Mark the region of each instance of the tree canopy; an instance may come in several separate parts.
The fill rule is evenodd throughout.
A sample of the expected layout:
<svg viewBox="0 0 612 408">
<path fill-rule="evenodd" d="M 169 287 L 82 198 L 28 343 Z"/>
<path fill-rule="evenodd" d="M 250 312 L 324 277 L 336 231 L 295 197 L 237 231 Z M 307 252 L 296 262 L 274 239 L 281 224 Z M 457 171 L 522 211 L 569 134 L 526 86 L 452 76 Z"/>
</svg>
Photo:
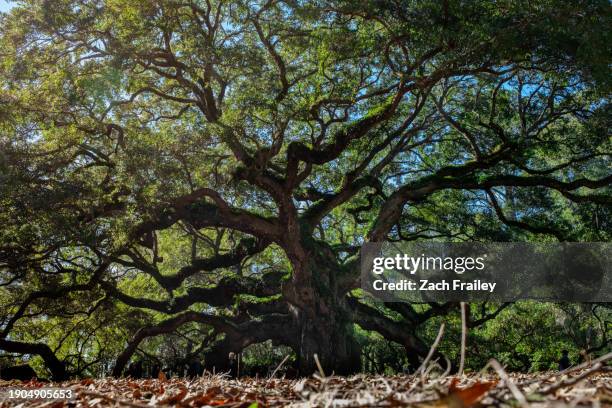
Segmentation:
<svg viewBox="0 0 612 408">
<path fill-rule="evenodd" d="M 359 250 L 364 242 L 391 240 L 514 241 L 609 241 L 611 237 L 610 110 L 611 7 L 608 1 L 350 1 L 74 0 L 23 0 L 0 20 L 0 351 L 40 356 L 55 379 L 82 373 L 95 364 L 108 364 L 118 376 L 145 340 L 182 330 L 179 342 L 187 354 L 205 353 L 206 366 L 226 369 L 228 354 L 268 340 L 293 349 L 301 374 L 315 370 L 315 353 L 326 370 L 349 374 L 360 368 L 360 331 L 375 332 L 401 347 L 412 366 L 429 351 L 421 330 L 423 323 L 457 310 L 455 303 L 373 305 L 359 290 Z M 507 305 L 484 305 L 471 322 L 474 327 L 495 318 Z"/>
</svg>

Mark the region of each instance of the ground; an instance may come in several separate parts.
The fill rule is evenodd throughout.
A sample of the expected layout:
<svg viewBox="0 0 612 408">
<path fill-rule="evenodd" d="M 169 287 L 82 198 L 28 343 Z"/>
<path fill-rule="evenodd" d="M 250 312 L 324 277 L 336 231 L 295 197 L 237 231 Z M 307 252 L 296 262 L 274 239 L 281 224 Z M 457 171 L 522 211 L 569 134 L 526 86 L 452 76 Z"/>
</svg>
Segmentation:
<svg viewBox="0 0 612 408">
<path fill-rule="evenodd" d="M 210 406 L 221 407 L 242 407 L 246 408 L 291 406 L 296 407 L 391 407 L 414 406 L 419 407 L 524 406 L 612 407 L 612 367 L 605 363 L 612 358 L 610 354 L 588 364 L 570 369 L 563 373 L 551 372 L 533 374 L 507 373 L 494 360 L 487 370 L 458 377 L 436 374 L 436 367 L 431 365 L 414 375 L 388 376 L 361 375 L 346 377 L 316 375 L 312 377 L 295 380 L 280 378 L 253 378 L 231 379 L 226 376 L 206 374 L 196 379 L 166 378 L 163 374 L 157 379 L 86 379 L 55 383 L 0 381 L 0 407 L 108 407 L 113 406 L 148 407 L 155 405 L 194 407 Z M 72 390 L 73 399 L 11 399 L 10 390 L 45 390 L 54 387 Z"/>
</svg>

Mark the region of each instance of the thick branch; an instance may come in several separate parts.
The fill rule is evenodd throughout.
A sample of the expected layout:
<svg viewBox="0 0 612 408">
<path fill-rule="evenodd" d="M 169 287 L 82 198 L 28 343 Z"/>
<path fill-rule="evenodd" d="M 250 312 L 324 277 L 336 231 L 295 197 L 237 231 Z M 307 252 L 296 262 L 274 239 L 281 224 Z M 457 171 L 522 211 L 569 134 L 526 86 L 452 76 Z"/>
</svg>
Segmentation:
<svg viewBox="0 0 612 408">
<path fill-rule="evenodd" d="M 120 376 L 127 363 L 136 350 L 139 344 L 146 338 L 172 332 L 187 323 L 194 322 L 209 325 L 217 331 L 225 333 L 231 341 L 232 347 L 237 347 L 239 352 L 245 347 L 254 343 L 264 341 L 270 338 L 283 338 L 286 342 L 285 334 L 289 333 L 288 327 L 290 323 L 286 314 L 274 314 L 268 315 L 259 320 L 251 320 L 238 324 L 232 319 L 214 315 L 189 311 L 174 317 L 165 320 L 153 326 L 144 327 L 137 331 L 124 350 L 117 359 L 113 371 L 113 376 Z"/>
<path fill-rule="evenodd" d="M 244 232 L 261 238 L 279 242 L 282 237 L 282 230 L 276 219 L 268 218 L 243 210 L 232 208 L 216 194 L 212 194 L 211 190 L 204 188 L 171 201 L 167 206 L 159 210 L 150 220 L 143 223 L 135 230 L 134 235 L 138 237 L 148 232 L 169 228 L 180 220 L 188 222 L 196 228 L 215 227 L 224 227 Z M 215 205 L 202 200 L 206 196 L 211 197 L 215 201 Z"/>
<path fill-rule="evenodd" d="M 391 340 L 403 345 L 407 351 L 412 351 L 423 357 L 427 354 L 428 349 L 425 345 L 416 335 L 414 331 L 416 326 L 411 327 L 404 323 L 396 322 L 386 317 L 381 313 L 375 309 L 360 302 L 356 298 L 348 296 L 346 302 L 350 310 L 352 320 L 366 330 L 371 330 L 376 331 L 385 337 L 386 339 Z"/>
<path fill-rule="evenodd" d="M 154 266 L 138 258 L 132 258 L 135 266 L 152 276 L 165 290 L 171 291 L 180 287 L 184 280 L 198 273 L 208 271 L 213 271 L 217 269 L 226 268 L 236 265 L 243 261 L 246 257 L 251 256 L 262 251 L 267 245 L 259 245 L 251 239 L 247 240 L 245 239 L 240 242 L 239 246 L 229 253 L 214 256 L 207 258 L 196 259 L 192 261 L 190 265 L 180 268 L 176 274 L 172 275 L 164 275 Z M 127 264 L 119 259 L 117 262 L 123 264 Z"/>
<path fill-rule="evenodd" d="M 29 294 L 26 299 L 22 302 L 19 308 L 10 320 L 9 320 L 0 334 L 0 338 L 6 338 L 14 325 L 24 314 L 28 308 L 35 300 L 42 299 L 58 299 L 64 297 L 68 294 L 73 292 L 86 291 L 93 289 L 98 283 L 103 274 L 106 270 L 109 264 L 106 262 L 97 267 L 89 281 L 83 284 L 76 284 L 71 286 L 61 287 L 57 289 L 52 289 L 36 291 Z"/>
<path fill-rule="evenodd" d="M 66 380 L 68 376 L 66 370 L 64 363 L 60 361 L 57 357 L 47 345 L 42 343 L 29 343 L 4 339 L 0 339 L 0 349 L 13 353 L 39 355 L 44 361 L 46 365 L 51 372 L 54 381 L 60 381 Z"/>
<path fill-rule="evenodd" d="M 167 300 L 157 300 L 133 297 L 121 291 L 113 284 L 106 282 L 100 283 L 111 296 L 132 307 L 150 309 L 169 314 L 180 313 L 196 303 L 205 303 L 212 306 L 230 306 L 234 301 L 235 296 L 242 294 L 263 297 L 277 295 L 280 291 L 280 284 L 285 272 L 270 272 L 265 274 L 259 279 L 251 277 L 230 277 L 222 278 L 216 286 L 210 287 L 189 287 L 184 295 Z"/>
</svg>

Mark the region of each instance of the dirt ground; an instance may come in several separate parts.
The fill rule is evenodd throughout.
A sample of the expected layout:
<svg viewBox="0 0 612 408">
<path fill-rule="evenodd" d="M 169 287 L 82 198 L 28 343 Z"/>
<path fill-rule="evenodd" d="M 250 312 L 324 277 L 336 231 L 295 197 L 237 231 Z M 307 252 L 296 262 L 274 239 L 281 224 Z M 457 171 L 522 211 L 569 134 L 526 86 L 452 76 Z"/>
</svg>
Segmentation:
<svg viewBox="0 0 612 408">
<path fill-rule="evenodd" d="M 156 405 L 194 407 L 212 406 L 253 408 L 258 407 L 398 407 L 408 406 L 423 407 L 518 406 L 543 407 L 612 407 L 612 367 L 606 364 L 607 357 L 563 372 L 550 372 L 531 374 L 506 373 L 494 360 L 487 370 L 458 377 L 436 374 L 436 366 L 432 364 L 415 375 L 387 376 L 361 375 L 346 377 L 316 375 L 312 377 L 295 380 L 279 378 L 251 378 L 233 379 L 223 375 L 206 375 L 193 379 L 166 378 L 162 373 L 158 379 L 87 379 L 56 383 L 0 381 L 0 407 L 108 407 L 112 406 L 145 407 Z M 57 399 L 49 398 L 15 398 L 15 390 L 47 390 L 52 387 L 72 390 L 72 398 Z"/>
</svg>

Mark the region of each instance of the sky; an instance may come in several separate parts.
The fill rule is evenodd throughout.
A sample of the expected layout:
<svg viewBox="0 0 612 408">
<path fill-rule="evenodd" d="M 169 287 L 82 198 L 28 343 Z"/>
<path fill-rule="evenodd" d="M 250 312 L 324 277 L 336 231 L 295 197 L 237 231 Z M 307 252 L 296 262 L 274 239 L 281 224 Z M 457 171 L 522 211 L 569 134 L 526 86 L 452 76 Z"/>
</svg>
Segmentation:
<svg viewBox="0 0 612 408">
<path fill-rule="evenodd" d="M 8 4 L 7 0 L 0 0 L 0 12 L 2 12 L 6 11 L 12 7 L 13 6 Z"/>
</svg>

